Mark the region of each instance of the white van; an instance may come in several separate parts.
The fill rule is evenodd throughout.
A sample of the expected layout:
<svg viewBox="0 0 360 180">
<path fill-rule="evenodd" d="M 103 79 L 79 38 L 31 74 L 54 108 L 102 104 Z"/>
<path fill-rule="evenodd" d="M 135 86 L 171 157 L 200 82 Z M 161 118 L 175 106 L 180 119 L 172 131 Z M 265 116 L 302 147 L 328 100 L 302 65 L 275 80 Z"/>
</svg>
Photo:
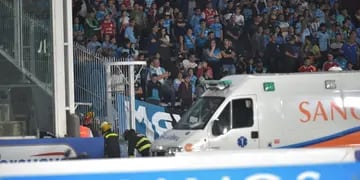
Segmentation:
<svg viewBox="0 0 360 180">
<path fill-rule="evenodd" d="M 153 143 L 152 150 L 154 155 L 173 155 L 177 152 L 183 152 L 215 150 L 238 150 L 248 148 L 287 148 L 310 147 L 320 147 L 360 145 L 360 72 L 330 72 L 326 73 L 305 73 L 283 74 L 249 75 L 240 75 L 228 76 L 218 81 L 206 81 L 207 90 L 181 118 L 178 123 L 173 129 L 166 132 Z"/>
</svg>

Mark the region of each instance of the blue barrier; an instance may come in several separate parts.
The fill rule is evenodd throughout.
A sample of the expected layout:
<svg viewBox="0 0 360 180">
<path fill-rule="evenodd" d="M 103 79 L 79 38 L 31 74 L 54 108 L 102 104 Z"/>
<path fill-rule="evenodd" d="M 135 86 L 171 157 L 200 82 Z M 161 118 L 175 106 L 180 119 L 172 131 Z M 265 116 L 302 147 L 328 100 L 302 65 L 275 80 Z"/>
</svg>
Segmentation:
<svg viewBox="0 0 360 180">
<path fill-rule="evenodd" d="M 103 158 L 104 154 L 104 139 L 103 137 L 99 137 L 97 138 L 60 138 L 38 139 L 26 139 L 4 140 L 0 140 L 0 147 L 19 146 L 23 147 L 27 147 L 39 145 L 67 145 L 73 149 L 76 153 L 77 155 L 86 153 L 89 158 Z"/>
<path fill-rule="evenodd" d="M 50 179 L 54 180 L 67 179 L 87 180 L 108 179 L 144 180 L 238 180 L 242 179 L 249 180 L 305 180 L 311 180 L 334 179 L 338 180 L 355 179 L 360 179 L 360 163 L 346 163 L 342 164 L 305 165 L 299 166 L 300 165 L 290 166 L 268 167 L 238 168 L 224 168 L 214 169 L 192 170 L 170 170 L 166 171 L 136 172 L 128 173 L 130 172 L 120 173 L 100 173 L 94 174 L 90 173 L 86 174 L 52 175 L 32 176 L 10 177 L 0 177 L 3 180 L 46 180 Z"/>
</svg>

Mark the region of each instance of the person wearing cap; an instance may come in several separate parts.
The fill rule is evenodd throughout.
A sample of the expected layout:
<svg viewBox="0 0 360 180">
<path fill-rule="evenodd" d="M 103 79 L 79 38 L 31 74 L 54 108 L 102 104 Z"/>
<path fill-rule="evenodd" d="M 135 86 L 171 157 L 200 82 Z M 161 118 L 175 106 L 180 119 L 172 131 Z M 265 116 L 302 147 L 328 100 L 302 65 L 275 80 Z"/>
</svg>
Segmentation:
<svg viewBox="0 0 360 180">
<path fill-rule="evenodd" d="M 119 140 L 119 136 L 118 134 L 113 132 L 111 128 L 112 125 L 109 122 L 105 121 L 100 126 L 105 142 L 104 147 L 104 157 L 111 158 L 115 158 L 120 157 L 120 149 Z"/>
<path fill-rule="evenodd" d="M 150 140 L 144 135 L 136 133 L 137 132 L 133 129 L 127 129 L 123 134 L 124 139 L 127 141 L 128 141 L 128 156 L 130 157 L 134 157 L 135 153 L 135 149 L 140 153 L 142 157 L 146 157 L 150 156 L 150 152 L 151 144 Z"/>
</svg>

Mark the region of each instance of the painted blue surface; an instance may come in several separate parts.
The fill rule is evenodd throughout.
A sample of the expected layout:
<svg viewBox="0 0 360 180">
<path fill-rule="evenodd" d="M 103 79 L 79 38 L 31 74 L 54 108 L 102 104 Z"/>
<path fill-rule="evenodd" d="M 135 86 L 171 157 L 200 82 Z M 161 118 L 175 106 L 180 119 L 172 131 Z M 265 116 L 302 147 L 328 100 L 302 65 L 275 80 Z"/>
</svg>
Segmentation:
<svg viewBox="0 0 360 180">
<path fill-rule="evenodd" d="M 308 146 L 313 145 L 324 142 L 334 139 L 360 131 L 360 126 L 343 131 L 327 136 L 316 139 L 311 140 L 304 142 L 299 143 L 286 146 L 280 147 L 283 148 L 297 148 L 304 147 Z"/>
<path fill-rule="evenodd" d="M 27 139 L 5 140 L 0 140 L 0 146 L 4 146 L 17 145 L 15 146 L 24 145 L 33 145 L 64 144 L 68 145 L 73 148 L 76 152 L 77 154 L 81 154 L 86 153 L 89 157 L 90 158 L 102 158 L 104 155 L 104 138 L 102 137 L 98 137 L 96 138 L 60 138 L 38 139 Z"/>
<path fill-rule="evenodd" d="M 269 178 L 269 176 L 283 180 L 292 179 L 316 180 L 318 179 L 335 180 L 360 179 L 360 163 L 345 163 L 343 164 L 310 165 L 294 166 L 264 167 L 242 168 L 222 168 L 216 169 L 188 170 L 177 170 L 142 172 L 140 171 L 132 173 L 100 173 L 94 174 L 94 173 L 75 175 L 61 175 L 33 176 L 11 177 L 0 177 L 3 180 L 46 180 L 50 179 L 55 180 L 66 179 L 89 180 L 105 179 L 138 180 L 206 180 L 238 180 L 242 179 L 253 180 L 266 179 L 270 180 L 275 178 Z"/>
</svg>

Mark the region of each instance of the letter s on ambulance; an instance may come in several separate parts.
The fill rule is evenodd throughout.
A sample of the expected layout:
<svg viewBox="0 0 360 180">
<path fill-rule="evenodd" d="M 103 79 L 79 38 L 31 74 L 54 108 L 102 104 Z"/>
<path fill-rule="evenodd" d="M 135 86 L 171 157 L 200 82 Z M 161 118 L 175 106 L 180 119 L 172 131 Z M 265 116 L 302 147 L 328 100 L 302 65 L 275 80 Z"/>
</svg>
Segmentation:
<svg viewBox="0 0 360 180">
<path fill-rule="evenodd" d="M 310 121 L 311 117 L 311 113 L 303 107 L 305 105 L 303 104 L 308 105 L 309 105 L 309 102 L 308 101 L 304 101 L 299 104 L 299 108 L 300 112 L 304 114 L 306 117 L 306 119 L 300 119 L 301 122 L 305 123 L 309 121 Z"/>
</svg>

